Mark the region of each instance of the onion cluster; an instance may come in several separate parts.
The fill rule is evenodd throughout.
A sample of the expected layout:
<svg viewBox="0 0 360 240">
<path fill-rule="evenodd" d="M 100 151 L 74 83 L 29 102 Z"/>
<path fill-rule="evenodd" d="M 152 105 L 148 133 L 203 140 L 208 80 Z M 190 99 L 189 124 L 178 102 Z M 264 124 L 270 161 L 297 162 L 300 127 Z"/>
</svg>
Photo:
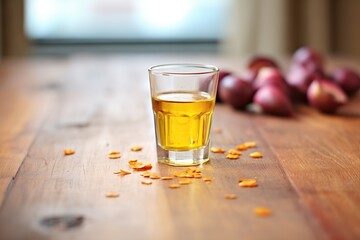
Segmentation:
<svg viewBox="0 0 360 240">
<path fill-rule="evenodd" d="M 248 63 L 246 71 L 237 75 L 225 70 L 220 70 L 217 101 L 226 103 L 237 109 L 245 109 L 249 106 L 253 109 L 269 114 L 281 116 L 294 116 L 294 103 L 299 102 L 304 102 L 318 110 L 325 113 L 334 113 L 338 107 L 346 103 L 351 96 L 356 93 L 360 86 L 360 76 L 353 70 L 346 67 L 341 67 L 336 69 L 328 75 L 324 70 L 324 66 L 323 57 L 316 50 L 306 47 L 302 47 L 295 51 L 292 58 L 289 69 L 286 73 L 281 70 L 278 63 L 274 60 L 268 57 L 258 56 L 253 57 Z"/>
</svg>

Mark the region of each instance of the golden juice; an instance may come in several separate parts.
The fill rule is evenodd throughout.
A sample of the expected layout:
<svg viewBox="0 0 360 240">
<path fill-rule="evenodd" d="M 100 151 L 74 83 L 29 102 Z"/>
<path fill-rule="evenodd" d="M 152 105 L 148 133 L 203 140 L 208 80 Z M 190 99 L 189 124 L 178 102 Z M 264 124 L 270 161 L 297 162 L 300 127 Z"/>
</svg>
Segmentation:
<svg viewBox="0 0 360 240">
<path fill-rule="evenodd" d="M 215 103 L 215 99 L 211 98 L 209 94 L 202 92 L 190 92 L 179 91 L 175 92 L 167 92 L 161 93 L 154 97 L 152 99 L 156 131 L 158 142 L 161 146 L 163 148 L 167 150 L 178 150 L 185 151 L 195 149 L 206 146 L 208 142 L 212 115 Z"/>
</svg>

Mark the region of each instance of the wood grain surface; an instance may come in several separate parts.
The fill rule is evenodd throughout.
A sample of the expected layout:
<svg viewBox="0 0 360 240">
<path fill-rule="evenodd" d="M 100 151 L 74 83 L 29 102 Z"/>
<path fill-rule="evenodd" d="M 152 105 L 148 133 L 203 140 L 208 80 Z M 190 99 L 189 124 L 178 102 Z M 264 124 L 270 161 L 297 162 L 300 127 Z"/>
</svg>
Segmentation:
<svg viewBox="0 0 360 240">
<path fill-rule="evenodd" d="M 7 61 L 0 64 L 0 124 L 0 198 L 0 239 L 356 239 L 360 238 L 360 196 L 358 188 L 360 181 L 360 95 L 333 116 L 323 115 L 305 106 L 298 107 L 297 118 L 291 119 L 251 114 L 234 110 L 229 106 L 218 104 L 214 112 L 213 128 L 221 128 L 222 133 L 212 133 L 212 145 L 229 149 L 245 141 L 257 141 L 256 151 L 263 153 L 264 157 L 259 159 L 249 157 L 250 150 L 244 151 L 239 160 L 228 160 L 221 154 L 211 154 L 211 161 L 200 168 L 204 177 L 211 177 L 212 183 L 206 183 L 201 179 L 191 179 L 192 183 L 176 189 L 169 188 L 169 184 L 178 183 L 180 179 L 166 180 L 153 180 L 151 185 L 140 184 L 144 177 L 128 168 L 128 160 L 134 158 L 153 165 L 152 171 L 164 177 L 185 169 L 157 164 L 153 123 L 147 73 L 147 68 L 155 64 L 170 62 L 196 62 L 212 64 L 239 72 L 244 66 L 246 59 L 226 59 L 215 56 L 136 56 L 73 56 L 63 60 L 39 59 Z M 257 178 L 258 188 L 242 188 L 237 185 L 240 178 Z M 253 212 L 255 207 L 266 207 L 271 209 L 273 214 L 268 217 L 258 217 Z M 106 156 L 110 150 L 121 151 L 121 159 L 110 159 Z M 112 173 L 118 169 L 130 170 L 131 174 L 122 177 Z M 63 151 L 66 147 L 77 151 L 74 155 L 64 156 Z M 144 149 L 139 152 L 129 151 L 133 145 L 141 145 Z M 119 198 L 105 198 L 106 193 L 118 193 Z M 334 60 L 328 64 L 332 67 L 347 61 Z M 238 199 L 225 199 L 226 194 L 236 194 Z M 360 67 L 350 61 L 351 66 Z"/>
<path fill-rule="evenodd" d="M 52 78 L 61 76 L 58 71 L 57 65 L 41 62 L 41 68 L 34 68 L 31 62 L 17 61 L 15 62 L 10 61 L 1 63 L 0 76 L 0 157 L 1 161 L 0 174 L 0 206 L 3 201 L 4 195 L 11 185 L 16 174 L 29 149 L 30 146 L 50 109 L 51 99 Z M 43 68 L 48 68 L 44 72 Z"/>
</svg>

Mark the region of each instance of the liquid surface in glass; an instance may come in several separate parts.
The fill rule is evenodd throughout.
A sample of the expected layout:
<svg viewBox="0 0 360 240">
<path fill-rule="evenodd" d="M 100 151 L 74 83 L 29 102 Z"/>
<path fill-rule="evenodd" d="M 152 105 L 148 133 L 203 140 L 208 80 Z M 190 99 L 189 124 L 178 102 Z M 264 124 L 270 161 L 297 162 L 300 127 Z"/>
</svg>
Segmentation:
<svg viewBox="0 0 360 240">
<path fill-rule="evenodd" d="M 208 93 L 200 92 L 173 91 L 161 93 L 151 99 L 153 107 L 156 131 L 158 142 L 163 149 L 170 150 L 183 150 L 185 151 L 199 148 L 204 146 L 208 143 L 212 114 L 214 109 L 215 101 Z"/>
</svg>

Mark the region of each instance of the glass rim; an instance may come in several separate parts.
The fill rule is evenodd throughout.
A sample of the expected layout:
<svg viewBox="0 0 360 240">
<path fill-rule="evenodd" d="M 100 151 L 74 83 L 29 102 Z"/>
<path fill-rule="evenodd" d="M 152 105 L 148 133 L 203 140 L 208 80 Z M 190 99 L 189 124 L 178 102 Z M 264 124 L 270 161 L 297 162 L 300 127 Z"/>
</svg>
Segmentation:
<svg viewBox="0 0 360 240">
<path fill-rule="evenodd" d="M 182 63 L 181 63 L 173 63 L 169 64 L 163 64 L 155 65 L 149 68 L 148 69 L 149 73 L 154 74 L 158 74 L 165 75 L 163 74 L 172 75 L 200 75 L 214 73 L 219 72 L 219 68 L 213 65 L 205 64 Z M 195 71 L 183 72 L 171 70 L 172 71 L 166 71 L 166 68 L 170 68 L 171 67 L 175 67 L 173 68 L 180 67 L 190 67 L 202 69 L 206 69 L 208 71 Z"/>
</svg>

